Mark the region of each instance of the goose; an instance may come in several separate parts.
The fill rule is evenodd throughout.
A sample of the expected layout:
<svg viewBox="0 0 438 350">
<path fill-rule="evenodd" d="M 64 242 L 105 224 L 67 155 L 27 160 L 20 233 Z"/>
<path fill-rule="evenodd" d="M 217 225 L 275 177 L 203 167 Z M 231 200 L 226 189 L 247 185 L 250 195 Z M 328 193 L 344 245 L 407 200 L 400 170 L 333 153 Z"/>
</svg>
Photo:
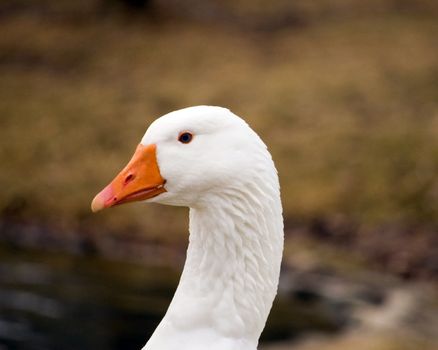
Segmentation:
<svg viewBox="0 0 438 350">
<path fill-rule="evenodd" d="M 94 197 L 91 207 L 93 212 L 126 203 L 136 201 L 189 207 L 189 242 L 184 266 L 178 287 L 164 317 L 142 350 L 255 350 L 277 292 L 283 248 L 283 223 L 279 181 L 276 168 L 265 144 L 246 122 L 226 108 L 211 106 L 195 106 L 171 112 L 155 120 L 148 128 L 130 161 L 108 186 Z"/>
</svg>

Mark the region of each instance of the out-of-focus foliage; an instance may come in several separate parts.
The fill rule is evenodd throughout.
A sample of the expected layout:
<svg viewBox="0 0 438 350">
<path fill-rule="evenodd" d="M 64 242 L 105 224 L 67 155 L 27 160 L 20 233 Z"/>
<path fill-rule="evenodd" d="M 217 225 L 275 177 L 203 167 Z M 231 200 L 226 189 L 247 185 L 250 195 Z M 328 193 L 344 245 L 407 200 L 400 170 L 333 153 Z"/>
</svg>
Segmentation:
<svg viewBox="0 0 438 350">
<path fill-rule="evenodd" d="M 162 207 L 146 209 L 140 205 L 119 208 L 92 217 L 89 211 L 89 203 L 94 194 L 124 165 L 150 122 L 168 111 L 196 104 L 225 105 L 247 120 L 269 145 L 279 169 L 286 217 L 305 221 L 320 217 L 341 217 L 371 225 L 391 222 L 436 225 L 438 216 L 438 46 L 438 7 L 434 1 L 320 1 L 207 1 L 150 1 L 141 9 L 114 1 L 14 1 L 0 4 L 0 99 L 1 173 L 0 208 L 6 216 L 49 221 L 68 226 L 142 229 L 146 234 L 170 237 L 185 230 L 184 213 L 179 217 Z"/>
</svg>

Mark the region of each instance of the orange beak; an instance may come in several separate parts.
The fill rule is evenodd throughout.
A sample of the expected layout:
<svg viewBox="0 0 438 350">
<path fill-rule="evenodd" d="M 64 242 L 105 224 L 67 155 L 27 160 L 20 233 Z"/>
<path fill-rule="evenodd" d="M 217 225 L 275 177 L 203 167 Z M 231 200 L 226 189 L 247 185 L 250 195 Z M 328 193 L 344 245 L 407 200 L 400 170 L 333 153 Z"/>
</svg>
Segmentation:
<svg viewBox="0 0 438 350">
<path fill-rule="evenodd" d="M 96 212 L 103 209 L 129 202 L 149 199 L 158 195 L 166 191 L 164 187 L 165 182 L 160 173 L 156 157 L 156 145 L 153 144 L 146 146 L 139 144 L 132 158 L 127 165 L 115 178 L 111 183 L 95 196 L 91 204 L 92 211 Z"/>
</svg>

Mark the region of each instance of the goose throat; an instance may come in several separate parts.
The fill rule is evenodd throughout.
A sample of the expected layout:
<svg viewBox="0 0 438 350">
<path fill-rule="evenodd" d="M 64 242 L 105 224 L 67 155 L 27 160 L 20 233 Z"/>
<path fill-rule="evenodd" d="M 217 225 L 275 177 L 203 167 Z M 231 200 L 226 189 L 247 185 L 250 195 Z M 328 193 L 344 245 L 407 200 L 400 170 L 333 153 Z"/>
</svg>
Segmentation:
<svg viewBox="0 0 438 350">
<path fill-rule="evenodd" d="M 247 186 L 247 191 L 233 189 L 223 192 L 215 198 L 210 198 L 207 205 L 190 209 L 190 234 L 186 262 L 177 291 L 166 315 L 166 319 L 176 327 L 182 329 L 186 328 L 195 329 L 209 328 L 214 329 L 223 337 L 236 338 L 244 338 L 256 344 L 266 322 L 277 288 L 283 244 L 283 227 L 281 215 L 281 208 L 276 200 L 275 192 L 261 186 Z"/>
</svg>

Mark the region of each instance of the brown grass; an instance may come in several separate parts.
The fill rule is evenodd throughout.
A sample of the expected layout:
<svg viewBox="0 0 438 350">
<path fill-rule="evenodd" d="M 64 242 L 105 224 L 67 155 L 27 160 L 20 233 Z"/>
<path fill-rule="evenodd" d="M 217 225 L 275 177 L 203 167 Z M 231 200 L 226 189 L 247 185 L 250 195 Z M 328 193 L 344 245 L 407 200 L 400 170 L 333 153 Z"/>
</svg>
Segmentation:
<svg viewBox="0 0 438 350">
<path fill-rule="evenodd" d="M 433 340 L 425 340 L 424 338 L 398 331 L 382 332 L 360 331 L 350 332 L 337 337 L 333 337 L 329 339 L 324 338 L 304 341 L 302 344 L 275 345 L 263 347 L 263 350 L 335 350 L 344 349 L 367 350 L 418 350 L 416 349 L 432 350 L 436 348 L 437 342 Z"/>
<path fill-rule="evenodd" d="M 0 134 L 1 138 L 0 207 L 8 215 L 54 222 L 60 225 L 142 230 L 149 236 L 170 237 L 185 230 L 184 210 L 130 205 L 92 216 L 89 211 L 89 203 L 94 194 L 114 176 L 127 160 L 150 122 L 168 111 L 195 104 L 210 104 L 227 106 L 247 120 L 269 145 L 279 169 L 286 217 L 307 218 L 342 216 L 368 224 L 388 222 L 406 222 L 438 224 L 438 50 L 436 44 L 438 22 L 432 12 L 395 11 L 383 7 L 379 13 L 360 11 L 350 16 L 321 15 L 311 10 L 307 24 L 270 31 L 253 31 L 233 26 L 185 21 L 154 21 L 110 14 L 105 17 L 64 18 L 20 11 L 1 18 L 0 55 Z"/>
</svg>

